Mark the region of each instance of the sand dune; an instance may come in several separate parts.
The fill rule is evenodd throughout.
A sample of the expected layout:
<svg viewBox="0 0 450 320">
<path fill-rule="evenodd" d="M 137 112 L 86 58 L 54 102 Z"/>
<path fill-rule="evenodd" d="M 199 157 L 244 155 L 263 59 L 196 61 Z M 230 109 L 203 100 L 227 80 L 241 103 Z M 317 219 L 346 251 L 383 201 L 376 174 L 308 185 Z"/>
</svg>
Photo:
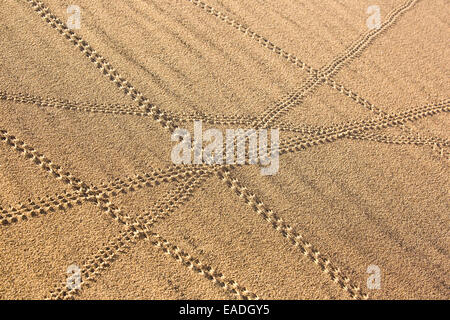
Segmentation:
<svg viewBox="0 0 450 320">
<path fill-rule="evenodd" d="M 115 1 L 9 0 L 0 2 L 0 299 L 450 299 L 449 256 L 449 121 L 450 99 L 448 31 L 449 7 L 447 1 L 379 0 L 381 25 L 371 30 L 366 23 L 372 1 L 294 1 L 164 0 Z M 179 127 L 193 132 L 193 120 L 202 121 L 204 129 L 280 129 L 279 172 L 262 176 L 258 165 L 202 164 L 173 164 L 171 134 Z M 80 29 L 68 29 L 70 4 L 80 7 Z M 68 266 L 78 266 L 81 277 L 77 287 L 68 286 Z M 380 288 L 370 287 L 368 266 L 379 267 Z"/>
</svg>

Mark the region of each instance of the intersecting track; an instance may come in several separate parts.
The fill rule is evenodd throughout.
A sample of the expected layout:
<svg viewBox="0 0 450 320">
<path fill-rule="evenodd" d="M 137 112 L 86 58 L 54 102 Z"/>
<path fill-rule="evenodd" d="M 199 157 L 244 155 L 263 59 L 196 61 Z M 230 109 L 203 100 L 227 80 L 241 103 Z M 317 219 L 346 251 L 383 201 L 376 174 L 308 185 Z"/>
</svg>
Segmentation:
<svg viewBox="0 0 450 320">
<path fill-rule="evenodd" d="M 59 109 L 74 111 L 111 114 L 141 116 L 150 116 L 148 112 L 143 112 L 133 105 L 103 104 L 99 105 L 91 102 L 74 102 L 62 99 L 46 98 L 19 93 L 8 93 L 0 90 L 0 99 L 10 101 L 31 104 L 44 108 L 49 107 Z M 392 136 L 373 133 L 370 134 L 353 132 L 351 135 L 345 136 L 352 139 L 363 140 L 367 140 L 384 143 L 401 144 L 429 145 L 435 147 L 439 147 L 443 156 L 445 151 L 443 147 L 447 147 L 449 143 L 446 139 L 435 137 L 407 136 Z M 217 124 L 233 126 L 251 125 L 256 119 L 252 117 L 246 117 L 219 115 L 208 115 L 200 113 L 179 115 L 168 112 L 166 112 L 174 122 L 184 122 L 200 120 L 210 124 Z M 275 124 L 265 126 L 266 129 L 273 129 L 277 128 L 284 132 L 292 132 L 301 133 L 307 137 L 317 136 L 322 134 L 331 127 L 304 125 L 300 126 L 295 126 L 289 123 L 279 121 Z M 384 118 L 391 116 L 386 113 L 382 113 Z M 342 126 L 342 124 L 337 124 L 333 126 Z"/>
<path fill-rule="evenodd" d="M 117 179 L 109 183 L 103 184 L 99 187 L 87 187 L 86 183 L 82 183 L 83 189 L 78 186 L 80 180 L 72 177 L 71 173 L 65 173 L 65 175 L 72 178 L 60 179 L 70 184 L 72 180 L 78 182 L 74 186 L 74 191 L 34 200 L 29 199 L 27 203 L 20 203 L 16 206 L 9 209 L 0 208 L 0 224 L 7 224 L 13 223 L 60 209 L 66 209 L 82 202 L 104 197 L 113 197 L 120 193 L 131 192 L 140 188 L 153 186 L 161 183 L 183 179 L 213 171 L 212 166 L 195 165 L 197 166 L 173 166 L 166 169 L 156 169 L 150 172 L 123 180 Z M 334 125 L 321 128 L 304 135 L 281 141 L 280 150 L 281 154 L 303 150 L 310 147 L 344 138 L 359 140 L 366 140 L 394 144 L 435 145 L 441 147 L 448 147 L 450 143 L 446 140 L 435 138 L 426 138 L 406 136 L 399 136 L 395 137 L 381 134 L 376 134 L 372 131 L 402 125 L 408 121 L 415 121 L 419 119 L 450 111 L 450 101 L 446 100 L 434 105 L 429 105 L 399 113 L 372 119 Z M 60 167 L 56 165 L 34 149 L 3 130 L 0 134 L 0 140 L 19 152 L 52 175 L 56 176 L 52 168 L 62 171 Z M 38 154 L 41 160 L 37 161 Z"/>
<path fill-rule="evenodd" d="M 214 268 L 201 262 L 184 251 L 179 247 L 170 243 L 158 234 L 154 233 L 149 229 L 152 224 L 175 210 L 180 204 L 185 202 L 192 196 L 192 192 L 206 176 L 210 175 L 214 172 L 211 167 L 206 167 L 205 170 L 191 171 L 183 168 L 154 171 L 150 174 L 140 175 L 127 181 L 117 180 L 110 184 L 104 185 L 99 188 L 91 188 L 69 174 L 62 175 L 70 177 L 64 182 L 69 184 L 73 181 L 83 185 L 82 189 L 75 185 L 76 190 L 74 195 L 69 193 L 42 201 L 37 204 L 31 201 L 29 205 L 20 205 L 18 209 L 14 209 L 10 212 L 4 212 L 0 220 L 4 225 L 27 219 L 38 214 L 45 214 L 50 211 L 63 210 L 86 201 L 92 201 L 103 210 L 108 212 L 114 219 L 125 226 L 126 231 L 96 254 L 92 263 L 92 259 L 83 265 L 83 284 L 91 281 L 114 260 L 118 253 L 122 252 L 138 239 L 144 238 L 150 241 L 154 246 L 158 247 L 184 265 L 217 284 L 225 290 L 243 299 L 258 299 L 257 295 L 238 285 L 236 281 L 228 278 Z M 139 188 L 153 186 L 162 182 L 177 181 L 180 177 L 186 179 L 185 183 L 175 190 L 174 194 L 169 193 L 161 203 L 157 203 L 151 212 L 142 214 L 134 219 L 124 213 L 111 202 L 110 197 L 115 195 L 119 192 L 131 192 Z M 5 131 L 1 131 L 0 139 L 27 157 L 27 150 L 35 150 L 14 137 L 9 135 Z M 69 290 L 63 287 L 52 292 L 49 298 L 71 298 L 80 290 Z M 29 157 L 33 160 L 42 159 L 40 163 L 35 162 L 35 164 L 47 163 L 49 167 L 40 166 L 50 173 L 54 173 L 47 168 L 57 168 L 58 172 L 62 169 L 36 150 L 37 157 Z M 18 145 L 24 148 L 18 150 Z M 190 174 L 198 171 L 197 175 Z"/>
<path fill-rule="evenodd" d="M 330 142 L 345 137 L 355 138 L 369 130 L 373 130 L 396 126 L 402 126 L 407 122 L 434 115 L 443 112 L 450 112 L 450 101 L 448 99 L 440 103 L 416 108 L 411 110 L 395 114 L 387 114 L 376 119 L 371 119 L 349 123 L 344 125 L 332 126 L 315 135 L 308 137 L 295 137 L 281 143 L 280 154 L 297 150 L 305 149 L 308 146 L 326 142 Z M 426 144 L 448 146 L 448 142 L 435 138 L 424 139 L 412 138 L 409 140 L 405 140 L 404 143 L 413 144 Z"/>
<path fill-rule="evenodd" d="M 271 123 L 276 122 L 280 116 L 301 103 L 303 99 L 324 83 L 353 100 L 377 115 L 387 115 L 384 111 L 360 95 L 333 80 L 336 73 L 352 60 L 356 58 L 380 35 L 385 32 L 396 23 L 397 19 L 416 4 L 419 0 L 409 0 L 399 7 L 395 9 L 387 15 L 385 20 L 379 28 L 370 30 L 360 38 L 344 52 L 338 56 L 329 64 L 318 70 L 308 65 L 290 53 L 276 45 L 266 38 L 253 31 L 248 27 L 214 8 L 204 2 L 197 0 L 187 0 L 195 5 L 251 38 L 264 47 L 275 53 L 310 74 L 308 78 L 300 88 L 289 94 L 263 113 L 260 118 L 252 123 L 252 127 L 256 128 L 261 127 L 269 128 Z M 432 143 L 433 151 L 437 147 L 439 153 L 443 158 L 448 159 L 448 151 L 441 147 Z M 371 141 L 383 142 L 390 141 L 381 137 L 373 139 Z M 414 131 L 402 124 L 401 128 L 407 128 L 409 132 Z M 406 140 L 396 140 L 399 142 L 408 143 Z"/>
<path fill-rule="evenodd" d="M 181 205 L 191 198 L 195 189 L 200 185 L 207 175 L 192 177 L 178 184 L 176 188 L 170 191 L 164 198 L 160 200 L 147 212 L 124 224 L 126 228 L 116 239 L 110 242 L 84 263 L 81 270 L 82 280 L 80 288 L 69 290 L 64 281 L 50 293 L 50 298 L 63 299 L 73 298 L 75 294 L 80 293 L 82 287 L 91 282 L 114 261 L 120 253 L 124 253 L 135 243 L 141 239 L 145 239 L 158 248 L 195 272 L 202 275 L 208 279 L 221 287 L 226 291 L 243 299 L 258 299 L 258 296 L 240 285 L 235 281 L 226 277 L 225 275 L 209 265 L 203 263 L 177 246 L 170 243 L 158 234 L 151 231 L 151 226 L 157 221 L 172 213 Z"/>
<path fill-rule="evenodd" d="M 133 105 L 105 104 L 100 105 L 92 102 L 75 102 L 62 99 L 46 98 L 20 93 L 11 93 L 0 91 L 0 99 L 4 100 L 37 105 L 39 107 L 49 107 L 66 110 L 99 113 L 124 115 L 145 116 L 151 116 L 151 114 Z M 180 122 L 185 122 L 197 120 L 201 120 L 211 124 L 220 124 L 237 125 L 250 124 L 257 119 L 253 117 L 218 115 L 209 115 L 199 112 L 189 114 L 185 113 L 176 114 L 168 111 L 164 111 L 173 121 Z"/>
<path fill-rule="evenodd" d="M 215 9 L 211 6 L 199 0 L 187 0 L 208 13 L 215 16 L 220 20 L 240 31 L 260 44 L 310 74 L 309 78 L 305 82 L 300 88 L 286 97 L 263 113 L 263 114 L 255 125 L 257 127 L 262 126 L 266 126 L 280 117 L 282 113 L 297 105 L 309 94 L 313 92 L 321 83 L 327 83 L 333 88 L 356 101 L 376 113 L 381 113 L 381 110 L 359 95 L 347 89 L 342 85 L 335 82 L 332 78 L 346 63 L 355 58 L 379 35 L 384 32 L 395 23 L 396 19 L 415 4 L 418 0 L 410 0 L 400 7 L 396 9 L 387 16 L 387 20 L 382 24 L 380 28 L 371 30 L 363 36 L 342 54 L 335 58 L 332 63 L 318 70 L 313 68 L 273 43 L 266 38 L 258 34 L 243 24 L 229 17 L 225 14 Z"/>
<path fill-rule="evenodd" d="M 137 106 L 109 105 L 98 105 L 90 103 L 74 103 L 63 100 L 34 97 L 24 94 L 9 94 L 0 90 L 0 99 L 79 111 L 98 112 L 125 115 L 149 116 L 170 132 L 177 128 L 176 122 L 183 122 L 195 119 L 213 123 L 262 127 L 279 127 L 287 131 L 297 132 L 301 135 L 282 142 L 281 153 L 298 151 L 321 143 L 334 141 L 340 138 L 365 139 L 388 143 L 402 143 L 448 147 L 448 141 L 432 137 L 427 138 L 379 135 L 370 131 L 392 126 L 402 126 L 407 122 L 442 112 L 448 112 L 450 107 L 449 99 L 437 104 L 416 108 L 397 114 L 387 114 L 357 94 L 335 82 L 332 78 L 343 66 L 356 57 L 380 34 L 395 23 L 396 19 L 413 6 L 418 1 L 410 0 L 390 13 L 380 29 L 370 31 L 340 56 L 336 57 L 330 64 L 318 70 L 311 67 L 246 27 L 201 1 L 187 0 L 230 25 L 310 74 L 308 80 L 295 92 L 289 95 L 257 118 L 249 118 L 205 115 L 201 113 L 176 115 L 164 111 L 155 106 L 139 91 L 118 73 L 106 59 L 97 52 L 81 37 L 71 30 L 40 1 L 24 0 L 53 28 L 74 45 L 111 81 L 135 102 Z M 266 220 L 303 254 L 315 264 L 354 299 L 365 299 L 369 297 L 335 265 L 280 217 L 270 209 L 253 193 L 232 175 L 233 166 L 173 166 L 122 180 L 118 179 L 100 186 L 90 186 L 62 169 L 36 150 L 3 130 L 0 134 L 1 140 L 56 178 L 71 186 L 73 190 L 57 195 L 35 200 L 28 200 L 28 204 L 20 204 L 8 210 L 0 209 L 0 222 L 5 225 L 53 211 L 64 210 L 87 201 L 92 202 L 124 226 L 124 230 L 117 238 L 100 249 L 96 254 L 85 261 L 82 268 L 83 278 L 82 287 L 96 278 L 113 262 L 117 255 L 124 252 L 138 240 L 145 239 L 184 265 L 221 287 L 226 291 L 243 299 L 258 299 L 258 295 L 241 286 L 212 267 L 204 264 L 150 229 L 155 222 L 176 211 L 179 206 L 190 199 L 194 190 L 210 175 L 215 174 L 259 215 Z M 284 123 L 274 124 L 280 115 L 296 105 L 322 83 L 327 84 L 375 113 L 378 118 L 324 127 L 297 127 Z M 176 182 L 176 188 L 154 204 L 150 210 L 133 218 L 112 203 L 114 196 L 123 191 L 129 191 L 171 181 Z M 50 298 L 73 298 L 81 290 L 69 290 L 62 284 L 50 293 Z"/>
<path fill-rule="evenodd" d="M 357 93 L 336 82 L 333 78 L 337 73 L 341 69 L 352 60 L 360 56 L 363 51 L 380 35 L 385 32 L 396 23 L 397 19 L 416 4 L 420 0 L 409 0 L 399 7 L 395 9 L 387 15 L 385 21 L 381 24 L 380 28 L 372 29 L 362 36 L 344 52 L 338 56 L 329 64 L 323 67 L 318 70 L 308 65 L 290 53 L 281 48 L 266 38 L 253 31 L 248 27 L 214 8 L 204 2 L 197 0 L 187 0 L 208 13 L 216 17 L 225 23 L 238 30 L 271 51 L 310 74 L 308 78 L 299 88 L 285 97 L 275 104 L 272 108 L 268 108 L 257 120 L 252 123 L 252 127 L 256 128 L 261 127 L 270 128 L 272 123 L 277 122 L 278 119 L 292 108 L 299 105 L 308 95 L 313 93 L 318 87 L 325 83 L 342 94 L 350 98 L 372 112 L 377 115 L 387 115 L 387 113 Z M 434 144 L 430 144 L 433 148 L 437 147 L 439 153 L 443 158 L 448 159 L 449 152 L 443 148 Z M 385 139 L 381 137 L 376 137 L 373 141 L 389 143 L 390 139 Z M 410 132 L 414 132 L 411 128 L 401 125 L 402 129 L 406 128 Z M 396 140 L 397 142 L 408 143 L 411 139 L 406 140 Z M 357 138 L 364 139 L 364 137 L 354 136 Z M 430 140 L 435 139 L 430 136 Z M 278 120 L 278 124 L 282 125 Z"/>
</svg>

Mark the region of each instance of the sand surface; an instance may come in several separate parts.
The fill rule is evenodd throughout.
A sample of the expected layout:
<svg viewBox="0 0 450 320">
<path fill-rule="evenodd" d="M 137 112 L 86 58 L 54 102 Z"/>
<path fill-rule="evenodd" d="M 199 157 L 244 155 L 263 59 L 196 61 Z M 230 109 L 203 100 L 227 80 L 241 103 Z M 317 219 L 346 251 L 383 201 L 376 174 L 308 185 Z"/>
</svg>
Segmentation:
<svg viewBox="0 0 450 320">
<path fill-rule="evenodd" d="M 0 299 L 450 299 L 449 136 L 450 51 L 448 44 L 450 9 L 448 1 L 380 0 L 381 26 L 370 31 L 366 22 L 372 1 L 341 0 L 329 1 L 284 0 L 280 1 L 180 0 L 97 1 L 79 0 L 5 0 L 0 6 Z M 171 133 L 177 128 L 193 129 L 193 120 L 202 120 L 204 129 L 280 128 L 280 170 L 272 176 L 262 176 L 258 165 L 224 166 L 173 165 Z M 68 5 L 78 5 L 81 10 L 81 29 L 67 29 Z M 369 265 L 379 266 L 381 283 L 378 290 L 367 286 Z M 82 279 L 77 288 L 67 287 L 68 266 L 77 265 Z"/>
</svg>

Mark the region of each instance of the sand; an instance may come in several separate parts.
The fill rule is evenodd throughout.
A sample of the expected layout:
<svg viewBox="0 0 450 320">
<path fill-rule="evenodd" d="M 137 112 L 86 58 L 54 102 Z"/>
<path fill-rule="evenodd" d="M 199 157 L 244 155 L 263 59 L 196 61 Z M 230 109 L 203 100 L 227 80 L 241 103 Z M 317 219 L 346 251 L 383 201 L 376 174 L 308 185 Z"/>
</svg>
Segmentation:
<svg viewBox="0 0 450 320">
<path fill-rule="evenodd" d="M 449 51 L 447 43 L 449 13 L 447 1 L 379 0 L 382 26 L 369 31 L 366 22 L 371 1 L 219 1 L 111 1 L 13 0 L 0 2 L 0 248 L 0 299 L 449 299 L 449 159 Z M 258 165 L 173 165 L 171 133 L 177 128 L 192 130 L 194 120 L 202 120 L 204 129 L 279 128 L 281 142 L 280 169 L 275 175 L 262 176 Z M 74 3 L 81 8 L 81 30 L 67 30 L 67 7 Z M 81 268 L 80 287 L 67 287 L 67 268 L 73 264 Z M 380 287 L 375 289 L 367 285 L 369 265 L 380 267 Z"/>
</svg>

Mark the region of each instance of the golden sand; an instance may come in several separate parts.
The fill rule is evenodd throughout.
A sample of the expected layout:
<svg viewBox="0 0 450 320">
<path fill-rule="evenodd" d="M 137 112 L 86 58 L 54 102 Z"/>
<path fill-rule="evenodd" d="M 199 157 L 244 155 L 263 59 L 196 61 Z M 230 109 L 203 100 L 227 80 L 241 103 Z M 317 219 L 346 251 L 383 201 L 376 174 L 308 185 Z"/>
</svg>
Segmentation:
<svg viewBox="0 0 450 320">
<path fill-rule="evenodd" d="M 371 1 L 219 1 L 160 0 L 118 1 L 7 0 L 0 5 L 0 299 L 422 299 L 449 299 L 449 206 L 449 67 L 448 31 L 449 7 L 447 1 L 380 0 L 382 26 L 369 31 L 366 22 Z M 280 169 L 274 176 L 263 176 L 255 165 L 173 165 L 171 133 L 177 128 L 192 129 L 193 120 L 202 120 L 205 129 L 280 128 Z M 67 29 L 68 6 L 74 4 L 81 8 L 81 29 Z M 67 285 L 67 268 L 72 265 L 80 267 L 81 281 L 76 289 Z M 367 285 L 369 265 L 379 266 L 381 285 L 377 290 Z"/>
</svg>

